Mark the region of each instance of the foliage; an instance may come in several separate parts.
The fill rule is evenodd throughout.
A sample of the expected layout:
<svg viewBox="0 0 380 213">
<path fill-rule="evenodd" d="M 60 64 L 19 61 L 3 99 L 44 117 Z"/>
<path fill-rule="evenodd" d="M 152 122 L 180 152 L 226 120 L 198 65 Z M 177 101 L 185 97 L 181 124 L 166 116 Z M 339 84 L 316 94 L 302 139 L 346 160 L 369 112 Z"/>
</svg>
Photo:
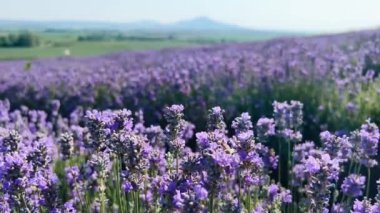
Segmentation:
<svg viewBox="0 0 380 213">
<path fill-rule="evenodd" d="M 16 34 L 11 34 L 3 36 L 0 36 L 0 47 L 30 47 L 39 46 L 41 42 L 39 37 L 27 31 Z"/>
</svg>

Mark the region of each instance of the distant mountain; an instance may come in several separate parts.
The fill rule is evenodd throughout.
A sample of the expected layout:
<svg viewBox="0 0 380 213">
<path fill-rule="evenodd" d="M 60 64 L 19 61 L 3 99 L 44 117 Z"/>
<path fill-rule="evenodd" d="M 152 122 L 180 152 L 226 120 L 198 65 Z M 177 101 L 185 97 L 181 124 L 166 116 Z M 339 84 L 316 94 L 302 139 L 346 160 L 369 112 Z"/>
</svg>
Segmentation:
<svg viewBox="0 0 380 213">
<path fill-rule="evenodd" d="M 172 27 L 180 29 L 184 29 L 201 30 L 227 30 L 232 29 L 237 30 L 240 29 L 240 30 L 245 29 L 239 26 L 231 24 L 228 24 L 221 22 L 213 20 L 207 17 L 200 17 L 189 20 L 181 21 L 180 21 L 171 25 Z"/>
<path fill-rule="evenodd" d="M 148 20 L 134 22 L 124 23 L 111 22 L 89 21 L 34 21 L 12 20 L 0 20 L 0 29 L 103 29 L 107 30 L 111 29 L 116 30 L 159 30 L 157 29 L 166 30 L 234 30 L 248 30 L 248 29 L 231 24 L 228 24 L 211 19 L 207 17 L 200 17 L 189 20 L 185 20 L 173 23 L 165 24 L 159 22 Z"/>
</svg>

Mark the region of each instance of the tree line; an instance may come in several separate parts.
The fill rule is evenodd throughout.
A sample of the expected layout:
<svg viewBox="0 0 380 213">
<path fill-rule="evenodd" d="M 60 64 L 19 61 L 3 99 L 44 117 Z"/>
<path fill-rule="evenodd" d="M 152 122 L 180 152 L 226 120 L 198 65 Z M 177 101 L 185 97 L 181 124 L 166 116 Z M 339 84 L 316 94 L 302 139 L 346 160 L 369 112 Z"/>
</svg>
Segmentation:
<svg viewBox="0 0 380 213">
<path fill-rule="evenodd" d="M 13 33 L 5 35 L 0 35 L 0 47 L 31 47 L 38 46 L 42 43 L 41 42 L 40 38 L 36 35 L 30 32 L 21 32 L 16 34 L 14 33 Z"/>
</svg>

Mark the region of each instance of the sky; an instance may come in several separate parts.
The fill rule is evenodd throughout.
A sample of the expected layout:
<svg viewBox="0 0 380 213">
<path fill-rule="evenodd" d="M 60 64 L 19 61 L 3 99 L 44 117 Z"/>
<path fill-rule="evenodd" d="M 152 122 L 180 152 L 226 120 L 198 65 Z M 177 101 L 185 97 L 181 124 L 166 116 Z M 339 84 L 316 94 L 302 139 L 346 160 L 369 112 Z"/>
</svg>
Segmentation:
<svg viewBox="0 0 380 213">
<path fill-rule="evenodd" d="M 20 0 L 0 0 L 0 19 L 23 20 L 72 20 L 95 21 L 128 22 L 144 20 L 152 20 L 167 23 L 190 19 L 201 16 L 205 16 L 220 21 L 254 29 L 286 30 L 297 31 L 344 31 L 380 27 L 380 0 L 134 0 Z"/>
</svg>

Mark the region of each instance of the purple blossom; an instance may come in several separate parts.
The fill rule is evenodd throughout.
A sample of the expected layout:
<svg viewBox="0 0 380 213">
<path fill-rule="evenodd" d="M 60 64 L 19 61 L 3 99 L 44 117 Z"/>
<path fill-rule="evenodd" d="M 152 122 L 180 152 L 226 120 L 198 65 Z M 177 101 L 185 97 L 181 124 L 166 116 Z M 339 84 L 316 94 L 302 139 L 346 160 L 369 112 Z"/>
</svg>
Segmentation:
<svg viewBox="0 0 380 213">
<path fill-rule="evenodd" d="M 131 192 L 133 189 L 133 188 L 132 184 L 128 181 L 124 181 L 122 186 L 123 190 L 127 193 Z"/>
<path fill-rule="evenodd" d="M 292 203 L 292 195 L 290 190 L 284 190 L 286 191 L 282 191 L 280 194 L 281 201 L 284 203 Z"/>
<path fill-rule="evenodd" d="M 325 151 L 329 154 L 335 158 L 339 158 L 343 161 L 347 161 L 352 155 L 352 149 L 353 147 L 349 140 L 349 138 L 345 136 L 339 137 L 336 136 L 327 131 L 325 131 L 320 133 L 321 142 L 322 142 Z"/>
<path fill-rule="evenodd" d="M 72 167 L 66 167 L 65 170 L 66 178 L 69 184 L 72 185 L 76 182 L 77 182 L 80 177 L 80 171 L 78 166 L 74 166 Z"/>
<path fill-rule="evenodd" d="M 74 153 L 74 139 L 72 134 L 68 133 L 63 133 L 59 141 L 60 145 L 61 154 L 63 159 L 65 160 L 71 157 Z"/>
<path fill-rule="evenodd" d="M 200 200 L 206 200 L 208 197 L 208 192 L 205 188 L 200 185 L 196 185 L 194 188 L 196 198 Z"/>
<path fill-rule="evenodd" d="M 302 110 L 303 108 L 303 104 L 297 101 L 290 101 L 290 105 L 288 102 L 278 102 L 276 101 L 272 103 L 274 110 L 274 118 L 276 125 L 276 126 L 279 130 L 290 129 L 296 130 L 302 125 L 303 119 L 303 114 Z"/>
<path fill-rule="evenodd" d="M 233 122 L 231 127 L 235 130 L 237 134 L 251 130 L 253 127 L 253 125 L 251 121 L 251 116 L 246 112 L 244 113 L 242 113 L 240 117 L 235 118 Z"/>
<path fill-rule="evenodd" d="M 354 174 L 352 174 L 347 177 L 344 180 L 341 187 L 343 193 L 347 195 L 355 198 L 360 196 L 363 194 L 363 190 L 365 186 L 365 182 L 366 178 L 363 176 L 358 175 Z"/>
<path fill-rule="evenodd" d="M 75 207 L 74 202 L 73 200 L 71 200 L 67 201 L 64 205 L 63 212 L 66 213 L 76 213 L 77 211 Z"/>
<path fill-rule="evenodd" d="M 208 148 L 210 145 L 210 143 L 208 139 L 208 134 L 205 132 L 198 132 L 200 133 L 196 133 L 197 142 L 198 146 L 201 150 Z"/>
<path fill-rule="evenodd" d="M 184 205 L 184 199 L 183 199 L 180 191 L 178 189 L 177 191 L 176 189 L 175 194 L 173 197 L 173 204 L 175 208 L 182 208 Z"/>
<path fill-rule="evenodd" d="M 354 213 L 372 213 L 372 205 L 370 201 L 365 199 L 363 201 L 355 200 L 353 206 L 353 207 L 351 212 Z"/>
<path fill-rule="evenodd" d="M 207 118 L 208 123 L 207 124 L 207 128 L 209 131 L 213 131 L 217 129 L 221 131 L 224 131 L 226 127 L 226 125 L 224 121 L 224 117 L 223 116 L 224 110 L 217 106 L 218 107 L 213 107 L 213 108 L 209 110 L 208 119 Z"/>
<path fill-rule="evenodd" d="M 277 196 L 279 192 L 279 187 L 275 184 L 271 184 L 268 188 L 268 195 L 270 202 L 273 202 Z"/>
<path fill-rule="evenodd" d="M 260 118 L 257 122 L 256 127 L 257 125 L 257 134 L 260 139 L 261 137 L 261 140 L 264 140 L 266 137 L 275 135 L 275 126 L 274 119 L 264 118 Z"/>
<path fill-rule="evenodd" d="M 293 157 L 296 162 L 298 162 L 304 159 L 312 154 L 311 152 L 314 150 L 315 146 L 314 142 L 310 142 L 306 141 L 308 142 L 298 144 L 294 146 Z"/>
<path fill-rule="evenodd" d="M 311 173 L 309 174 L 314 174 L 319 172 L 321 170 L 321 166 L 318 160 L 312 156 L 309 156 L 305 162 L 305 166 L 306 172 Z"/>
<path fill-rule="evenodd" d="M 332 208 L 332 213 L 344 213 L 346 212 L 346 208 L 343 204 L 339 203 L 340 204 L 334 204 Z"/>
</svg>

